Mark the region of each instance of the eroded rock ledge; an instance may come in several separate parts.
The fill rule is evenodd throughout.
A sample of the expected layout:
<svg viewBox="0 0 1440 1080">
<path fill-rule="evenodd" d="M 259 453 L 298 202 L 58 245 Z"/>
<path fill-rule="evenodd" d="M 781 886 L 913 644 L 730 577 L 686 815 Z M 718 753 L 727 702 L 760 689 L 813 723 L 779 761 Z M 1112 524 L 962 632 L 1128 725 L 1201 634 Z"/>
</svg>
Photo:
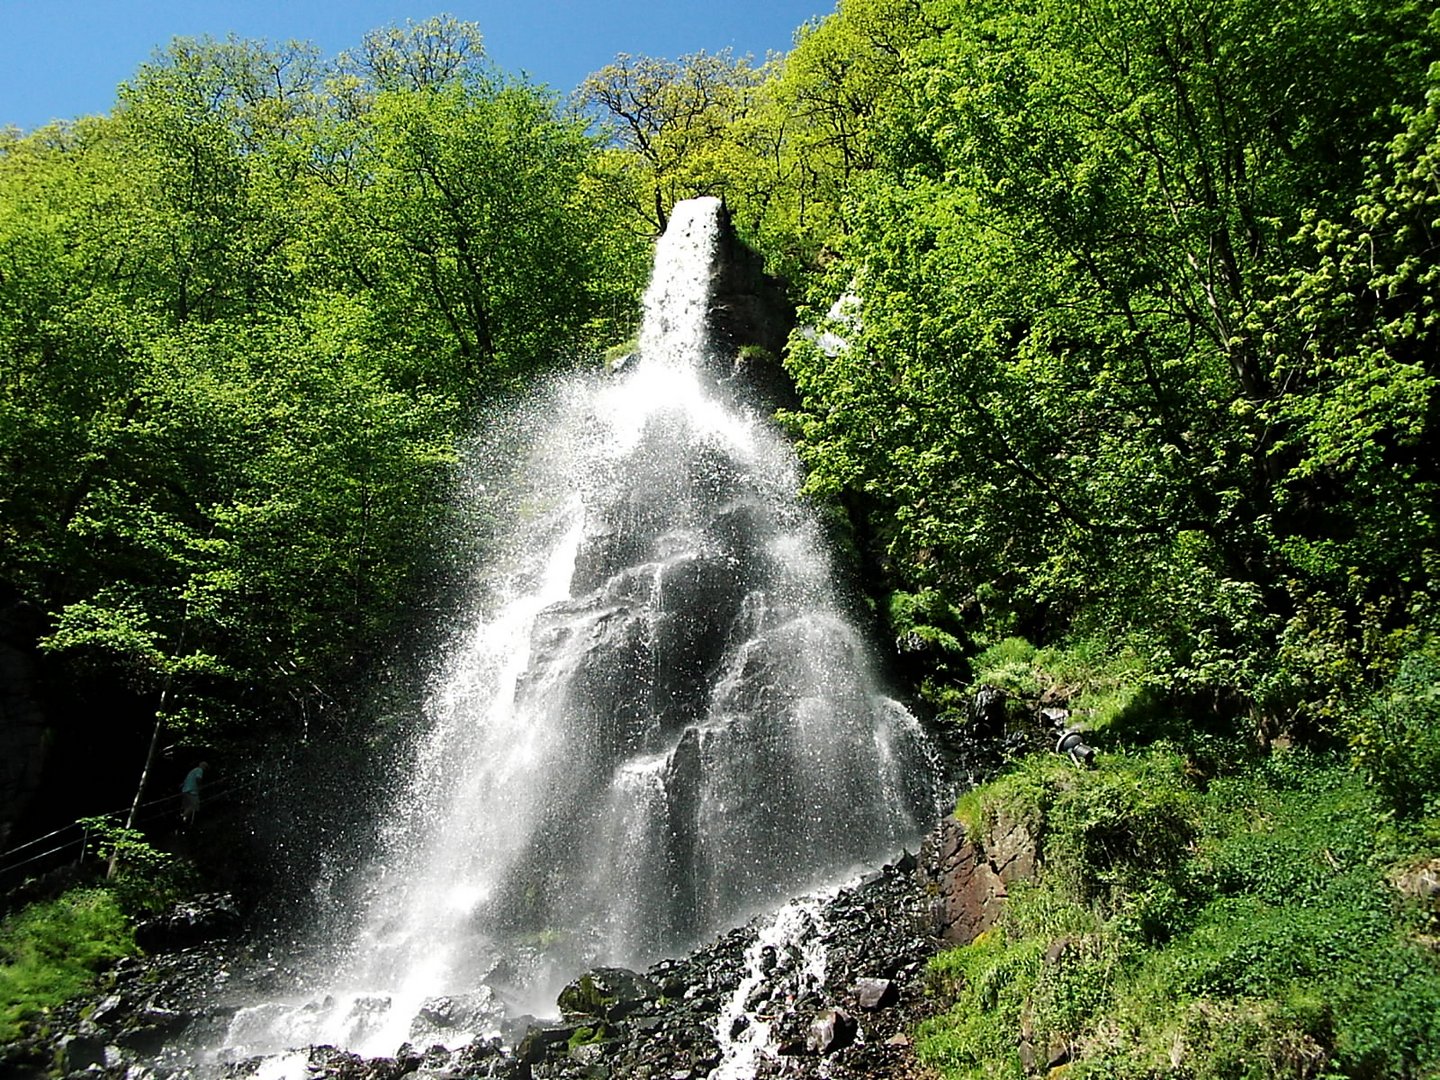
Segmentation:
<svg viewBox="0 0 1440 1080">
<path fill-rule="evenodd" d="M 1001 812 L 992 826 L 972 837 L 954 817 L 947 818 L 925 839 L 920 856 L 921 875 L 931 897 L 931 932 L 947 946 L 967 945 L 997 921 L 1011 884 L 1035 879 L 1039 859 L 1037 839 L 1024 821 Z"/>
</svg>

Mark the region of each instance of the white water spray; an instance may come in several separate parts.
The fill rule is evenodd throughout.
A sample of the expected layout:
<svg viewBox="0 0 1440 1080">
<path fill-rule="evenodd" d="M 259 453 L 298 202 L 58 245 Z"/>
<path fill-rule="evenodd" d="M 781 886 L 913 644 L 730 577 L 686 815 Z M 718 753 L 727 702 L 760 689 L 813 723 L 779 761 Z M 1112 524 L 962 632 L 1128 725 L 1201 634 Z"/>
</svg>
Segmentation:
<svg viewBox="0 0 1440 1080">
<path fill-rule="evenodd" d="M 915 839 L 930 804 L 930 778 L 915 720 L 878 690 L 866 642 L 841 610 L 820 529 L 797 499 L 798 467 L 791 449 L 763 418 L 727 405 L 707 377 L 709 280 L 721 224 L 716 199 L 678 204 L 657 253 L 635 370 L 615 379 L 577 383 L 561 394 L 553 421 L 527 460 L 528 498 L 516 511 L 509 562 L 496 570 L 427 707 L 428 730 L 378 856 L 365 875 L 365 915 L 326 984 L 237 1013 L 227 1040 L 229 1059 L 321 1042 L 386 1056 L 406 1040 L 453 1045 L 495 1034 L 505 1007 L 548 1013 L 558 987 L 594 963 L 637 966 L 688 947 L 858 863 L 879 861 Z"/>
</svg>

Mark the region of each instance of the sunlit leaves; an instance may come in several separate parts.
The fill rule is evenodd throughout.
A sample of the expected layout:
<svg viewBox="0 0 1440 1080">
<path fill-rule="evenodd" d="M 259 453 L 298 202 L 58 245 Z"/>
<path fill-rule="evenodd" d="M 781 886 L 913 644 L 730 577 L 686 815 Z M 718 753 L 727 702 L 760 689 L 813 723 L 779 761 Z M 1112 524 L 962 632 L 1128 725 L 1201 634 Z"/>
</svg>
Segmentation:
<svg viewBox="0 0 1440 1080">
<path fill-rule="evenodd" d="M 1435 388 L 1422 357 L 1435 248 L 1398 209 L 1424 195 L 1393 192 L 1361 201 L 1354 226 L 1323 224 L 1354 210 L 1369 142 L 1389 133 L 1382 108 L 1415 92 L 1437 40 L 1421 14 L 1338 0 L 1322 5 L 1148 3 L 994 2 L 925 5 L 938 32 L 898 52 L 902 99 L 892 99 L 875 169 L 855 187 L 847 273 L 864 304 L 843 351 L 796 348 L 791 361 L 810 413 L 800 424 L 814 489 L 864 491 L 902 582 L 941 586 L 957 599 L 997 594 L 1052 634 L 1077 629 L 1138 635 L 1179 685 L 1240 688 L 1284 710 L 1273 648 L 1300 596 L 1333 588 L 1343 607 L 1414 578 L 1415 558 L 1433 532 L 1429 473 L 1420 465 Z M 1415 127 L 1392 148 L 1410 177 L 1426 176 L 1423 134 Z M 1325 573 L 1303 545 L 1325 537 L 1341 576 L 1295 589 L 1290 579 Z M 1341 625 L 1404 618 L 1394 604 L 1350 611 Z"/>
<path fill-rule="evenodd" d="M 168 722 L 283 721 L 298 698 L 336 696 L 409 625 L 434 582 L 434 539 L 445 514 L 458 440 L 486 403 L 627 333 L 643 255 L 593 184 L 596 146 L 547 93 L 488 68 L 475 26 L 443 18 L 369 34 L 358 50 L 327 66 L 306 45 L 181 39 L 156 54 L 123 89 L 114 115 L 0 140 L 0 589 L 49 614 L 47 647 L 58 661 L 123 675 L 138 692 L 165 694 Z"/>
</svg>

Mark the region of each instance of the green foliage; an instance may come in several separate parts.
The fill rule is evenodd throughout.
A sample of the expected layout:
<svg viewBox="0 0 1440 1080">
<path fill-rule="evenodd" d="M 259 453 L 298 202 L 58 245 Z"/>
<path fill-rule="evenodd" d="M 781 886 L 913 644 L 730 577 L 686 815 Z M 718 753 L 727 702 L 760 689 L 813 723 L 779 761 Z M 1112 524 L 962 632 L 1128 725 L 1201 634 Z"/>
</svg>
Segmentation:
<svg viewBox="0 0 1440 1080">
<path fill-rule="evenodd" d="M 842 0 L 832 14 L 798 28 L 793 49 L 762 64 L 724 52 L 692 54 L 673 60 L 624 54 L 586 79 L 575 95 L 577 107 L 593 118 L 614 149 L 604 160 L 598 181 L 644 235 L 660 233 L 676 200 L 701 195 L 723 195 L 741 234 L 767 256 L 769 268 L 800 288 L 823 275 L 851 228 L 847 200 L 876 163 L 877 148 L 886 134 L 891 105 L 900 93 L 903 56 L 938 28 L 919 0 Z"/>
<path fill-rule="evenodd" d="M 953 686 L 964 667 L 963 617 L 938 590 L 923 590 L 916 593 L 895 591 L 890 594 L 885 612 L 886 622 L 898 653 L 912 657 L 924 657 L 928 672 L 921 689 L 922 696 L 936 706 L 939 714 L 954 723 L 963 723 L 968 715 L 967 699 Z"/>
<path fill-rule="evenodd" d="M 987 684 L 1032 704 L 1045 699 L 1062 703 L 1068 708 L 1075 722 L 1092 731 L 1106 728 L 1119 718 L 1130 716 L 1149 707 L 1156 680 L 1145 659 L 1130 644 L 1117 647 L 1097 637 L 1080 638 L 1066 644 L 1037 649 L 1024 638 L 1012 636 L 1000 639 L 972 658 L 972 690 Z"/>
<path fill-rule="evenodd" d="M 1046 816 L 1046 840 L 1043 855 L 1050 872 L 1070 894 L 1108 910 L 1116 910 L 1147 883 L 1168 883 L 1186 858 L 1193 835 L 1194 795 L 1185 776 L 1185 761 L 1174 753 L 1156 751 L 1118 761 L 1103 756 L 1093 773 L 1067 775 L 1067 787 Z"/>
<path fill-rule="evenodd" d="M 726 50 L 716 54 L 696 53 L 675 60 L 620 54 L 613 63 L 590 75 L 576 92 L 576 105 L 597 120 L 617 151 L 609 155 L 600 176 L 614 200 L 632 212 L 636 226 L 648 236 L 663 233 L 673 204 L 684 198 L 724 192 L 729 157 L 738 152 L 740 129 L 754 106 L 755 93 L 767 73 Z"/>
<path fill-rule="evenodd" d="M 1022 824 L 1032 837 L 1039 837 L 1047 814 L 1061 790 L 1069 781 L 1070 765 L 1058 757 L 1046 755 L 1034 755 L 1020 759 L 1007 771 L 988 784 L 968 789 L 959 796 L 954 816 L 968 829 L 986 836 L 1002 816 Z"/>
<path fill-rule="evenodd" d="M 100 816 L 79 819 L 76 823 L 86 831 L 86 842 L 91 853 L 110 867 L 106 887 L 123 913 L 132 918 L 158 913 L 177 901 L 195 884 L 193 870 L 185 861 L 172 854 L 154 848 L 140 830 L 124 827 L 111 818 Z"/>
<path fill-rule="evenodd" d="M 1440 815 L 1440 793 L 1433 779 L 1440 774 L 1440 663 L 1433 642 L 1426 651 L 1409 654 L 1388 686 L 1355 714 L 1349 726 L 1351 751 L 1357 763 L 1383 799 L 1388 809 L 1404 819 Z"/>
<path fill-rule="evenodd" d="M 1414 933 L 1387 880 L 1388 868 L 1420 842 L 1385 826 L 1378 793 L 1344 764 L 1297 751 L 1277 753 L 1200 782 L 1185 756 L 1155 748 L 1142 754 L 1103 755 L 1095 772 L 1058 768 L 1054 759 L 1035 758 L 961 800 L 967 827 L 983 831 L 1001 815 L 1027 815 L 1032 835 L 1043 837 L 1041 874 L 1034 884 L 1013 887 L 1001 922 L 971 945 L 940 955 L 931 965 L 932 991 L 951 1007 L 919 1027 L 917 1046 L 923 1060 L 947 1077 L 1023 1076 L 1021 1053 L 1040 1066 L 1061 1048 L 1074 1056 L 1068 1076 L 1140 1077 L 1171 1073 L 1193 1077 L 1428 1076 L 1440 1065 L 1440 964 Z"/>
<path fill-rule="evenodd" d="M 136 951 L 130 928 L 111 894 L 103 890 L 75 890 L 52 902 L 32 905 L 0 921 L 0 1041 L 8 1042 L 21 1037 L 26 1027 L 54 1007 L 83 991 L 96 974 L 114 961 Z"/>
<path fill-rule="evenodd" d="M 1241 694 L 1273 717 L 1319 716 L 1393 663 L 1430 587 L 1433 378 L 1433 94 L 1420 109 L 1440 26 L 1421 6 L 1358 3 L 1085 4 L 1069 0 L 924 4 L 931 33 L 894 51 L 883 135 L 872 138 L 873 164 L 851 187 L 848 238 L 828 281 L 861 299 L 833 328 L 847 348 L 796 341 L 788 361 L 806 402 L 795 422 L 815 492 L 848 492 L 866 508 L 900 590 L 938 590 L 953 608 L 977 612 L 984 641 L 1021 633 L 1042 644 L 1071 638 L 1123 641 L 1161 686 L 1192 695 Z"/>
<path fill-rule="evenodd" d="M 1036 669 L 1036 648 L 1022 637 L 1006 637 L 981 652 L 972 662 L 977 683 L 991 685 L 1022 696 L 1039 697 L 1040 689 Z"/>
<path fill-rule="evenodd" d="M 458 442 L 492 402 L 630 333 L 646 255 L 596 183 L 598 148 L 547 92 L 489 68 L 475 26 L 443 17 L 370 34 L 356 51 L 326 64 L 308 46 L 177 38 L 123 85 L 114 114 L 0 141 L 0 560 L 0 590 L 50 615 L 42 643 L 58 664 L 116 679 L 164 704 L 167 724 L 218 728 L 283 723 L 343 697 L 377 656 L 413 626 L 442 580 L 437 548 L 449 505 Z"/>
</svg>

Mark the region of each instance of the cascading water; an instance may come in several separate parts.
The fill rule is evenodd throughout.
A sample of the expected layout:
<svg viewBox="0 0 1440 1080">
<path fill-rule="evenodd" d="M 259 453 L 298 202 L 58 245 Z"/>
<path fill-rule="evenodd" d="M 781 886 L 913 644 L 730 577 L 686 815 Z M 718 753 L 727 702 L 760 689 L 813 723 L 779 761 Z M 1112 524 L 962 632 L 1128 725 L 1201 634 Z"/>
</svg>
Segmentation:
<svg viewBox="0 0 1440 1080">
<path fill-rule="evenodd" d="M 763 1057 L 775 1058 L 771 1044 L 773 1017 L 752 1014 L 752 1000 L 763 987 L 772 982 L 780 951 L 795 952 L 799 960 L 779 988 L 788 1004 L 823 985 L 827 957 L 824 941 L 826 928 L 822 912 L 824 900 L 833 894 L 828 891 L 791 901 L 758 924 L 754 941 L 745 949 L 745 973 L 717 1016 L 715 1035 L 721 1050 L 720 1064 L 711 1074 L 711 1080 L 749 1080 L 756 1075 L 756 1065 Z"/>
<path fill-rule="evenodd" d="M 913 841 L 934 808 L 933 772 L 914 718 L 879 691 L 863 637 L 842 613 L 818 526 L 798 501 L 794 452 L 764 419 L 725 402 L 707 372 L 709 276 L 721 224 L 716 199 L 678 204 L 657 253 L 636 366 L 621 376 L 571 386 L 529 461 L 530 499 L 516 511 L 512 561 L 483 599 L 429 706 L 430 728 L 381 856 L 367 874 L 367 911 L 339 969 L 309 1002 L 264 1005 L 237 1013 L 228 1040 L 231 1057 L 321 1042 L 387 1055 L 411 1037 L 450 1043 L 495 1031 L 500 1004 L 548 1012 L 557 987 L 591 964 L 638 965 L 677 950 Z"/>
</svg>

